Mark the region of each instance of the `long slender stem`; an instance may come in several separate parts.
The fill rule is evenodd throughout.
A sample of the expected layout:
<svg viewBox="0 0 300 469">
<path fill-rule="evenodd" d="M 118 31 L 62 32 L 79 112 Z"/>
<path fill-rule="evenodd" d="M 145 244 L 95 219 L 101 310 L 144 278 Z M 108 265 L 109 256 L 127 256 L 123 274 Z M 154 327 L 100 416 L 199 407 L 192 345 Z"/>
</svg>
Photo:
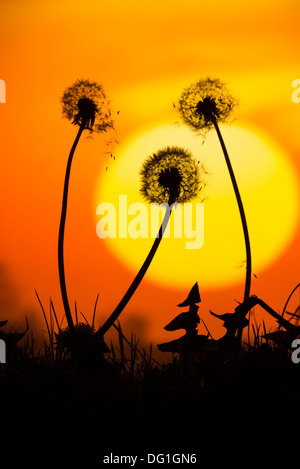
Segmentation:
<svg viewBox="0 0 300 469">
<path fill-rule="evenodd" d="M 281 315 L 283 317 L 289 302 L 295 291 L 300 287 L 300 283 L 298 283 L 294 288 L 290 294 L 285 304 L 282 312 Z"/>
<path fill-rule="evenodd" d="M 64 260 L 64 238 L 67 209 L 68 193 L 70 176 L 72 161 L 76 148 L 82 133 L 84 129 L 84 125 L 81 125 L 79 129 L 71 149 L 68 159 L 65 177 L 63 195 L 62 207 L 59 230 L 58 245 L 58 258 L 59 276 L 61 293 L 66 317 L 68 325 L 70 331 L 74 329 L 74 323 L 72 317 L 68 299 L 65 277 Z"/>
<path fill-rule="evenodd" d="M 151 263 L 161 241 L 165 230 L 170 218 L 172 207 L 171 201 L 169 200 L 164 217 L 157 236 L 144 262 L 136 276 L 125 294 L 113 312 L 107 320 L 97 332 L 97 335 L 104 335 L 110 328 L 114 323 L 124 309 L 136 290 L 143 278 L 147 270 Z"/>
<path fill-rule="evenodd" d="M 250 242 L 248 229 L 246 219 L 245 213 L 242 201 L 236 180 L 234 173 L 227 150 L 221 133 L 216 119 L 214 119 L 213 122 L 221 145 L 230 176 L 234 190 L 240 214 L 243 230 L 245 243 L 246 253 L 246 276 L 244 294 L 244 303 L 246 308 L 249 299 L 251 283 L 251 276 L 252 264 Z M 242 339 L 241 338 L 242 329 L 239 329 L 238 334 L 238 338 Z M 247 308 L 244 310 L 247 311 Z"/>
</svg>

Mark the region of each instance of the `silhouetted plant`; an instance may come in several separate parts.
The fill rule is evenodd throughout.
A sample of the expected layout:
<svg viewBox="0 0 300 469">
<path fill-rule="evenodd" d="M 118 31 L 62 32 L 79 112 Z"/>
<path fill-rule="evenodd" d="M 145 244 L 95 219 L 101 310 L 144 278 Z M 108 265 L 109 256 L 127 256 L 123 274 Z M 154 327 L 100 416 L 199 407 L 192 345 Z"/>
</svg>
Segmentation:
<svg viewBox="0 0 300 469">
<path fill-rule="evenodd" d="M 244 234 L 246 253 L 246 276 L 243 302 L 245 307 L 245 314 L 248 312 L 247 305 L 249 299 L 251 283 L 251 253 L 249 236 L 245 213 L 242 201 L 235 176 L 227 150 L 219 127 L 219 123 L 228 122 L 231 112 L 237 104 L 237 100 L 229 93 L 224 83 L 217 79 L 206 78 L 195 83 L 184 90 L 179 100 L 177 107 L 179 113 L 185 123 L 195 131 L 204 133 L 213 128 L 216 130 L 224 155 L 233 187 L 239 210 Z M 242 330 L 242 326 L 238 330 L 238 336 L 241 340 Z"/>
<path fill-rule="evenodd" d="M 151 155 L 144 163 L 140 173 L 141 177 L 141 193 L 146 200 L 151 203 L 167 203 L 165 215 L 156 238 L 155 239 L 150 251 L 138 273 L 122 299 L 106 322 L 102 326 L 97 333 L 104 335 L 117 319 L 133 295 L 148 269 L 162 239 L 164 232 L 169 221 L 174 204 L 179 203 L 187 202 L 195 198 L 199 194 L 200 186 L 200 172 L 197 164 L 190 152 L 182 148 L 176 147 L 167 147 Z"/>
<path fill-rule="evenodd" d="M 58 258 L 60 286 L 64 308 L 69 330 L 74 332 L 74 324 L 69 304 L 66 286 L 64 264 L 64 237 L 67 208 L 68 192 L 72 160 L 83 130 L 87 130 L 91 133 L 98 133 L 106 131 L 113 128 L 113 122 L 108 100 L 101 85 L 95 82 L 91 82 L 88 80 L 76 80 L 74 84 L 65 90 L 61 100 L 63 116 L 70 120 L 72 124 L 79 127 L 77 134 L 69 155 L 65 176 L 62 207 L 59 231 L 58 248 Z"/>
<path fill-rule="evenodd" d="M 141 187 L 140 191 L 145 200 L 151 203 L 175 203 L 183 203 L 188 202 L 197 196 L 200 188 L 199 170 L 195 161 L 187 150 L 177 147 L 168 147 L 155 153 L 144 162 L 141 172 Z"/>
<path fill-rule="evenodd" d="M 201 302 L 198 285 L 197 282 L 192 288 L 186 300 L 176 306 L 181 307 L 189 307 L 188 311 L 179 314 L 168 324 L 163 328 L 167 331 L 174 331 L 182 329 L 186 331 L 185 335 L 175 340 L 157 345 L 158 349 L 163 352 L 168 352 L 177 353 L 185 359 L 189 358 L 191 352 L 200 347 L 202 347 L 208 336 L 198 336 L 197 328 L 200 321 L 198 313 L 199 306 L 195 303 Z"/>
<path fill-rule="evenodd" d="M 74 325 L 74 329 L 71 333 L 70 328 L 60 329 L 58 333 L 55 333 L 55 341 L 56 351 L 59 357 L 67 358 L 75 353 L 79 350 L 85 350 L 85 356 L 80 356 L 81 360 L 87 358 L 91 361 L 97 359 L 101 359 L 104 353 L 111 352 L 103 340 L 93 342 L 93 348 L 84 349 L 85 344 L 90 343 L 92 338 L 95 333 L 95 327 L 87 323 L 80 322 Z"/>
<path fill-rule="evenodd" d="M 74 124 L 89 130 L 92 133 L 98 133 L 106 131 L 114 126 L 110 108 L 110 104 L 108 100 L 101 84 L 87 80 L 76 80 L 73 85 L 66 89 L 61 99 L 63 116 L 69 120 Z"/>
<path fill-rule="evenodd" d="M 239 328 L 243 329 L 245 327 L 249 325 L 249 320 L 245 316 L 245 311 L 244 304 L 240 304 L 235 308 L 235 312 L 231 313 L 217 314 L 210 310 L 210 313 L 217 318 L 223 321 L 223 325 L 226 330 L 226 334 L 217 340 L 218 346 L 225 350 L 227 349 L 229 351 L 234 349 L 236 345 L 240 346 L 239 340 L 236 336 L 236 332 Z M 248 303 L 248 308 L 247 312 L 251 308 L 250 304 L 250 300 Z"/>
<path fill-rule="evenodd" d="M 218 79 L 207 78 L 192 84 L 187 88 L 182 93 L 177 106 L 179 113 L 186 124 L 194 131 L 205 133 L 210 129 L 215 127 L 215 121 L 223 123 L 228 122 L 232 111 L 237 104 L 237 100 L 231 96 L 224 84 Z"/>
</svg>

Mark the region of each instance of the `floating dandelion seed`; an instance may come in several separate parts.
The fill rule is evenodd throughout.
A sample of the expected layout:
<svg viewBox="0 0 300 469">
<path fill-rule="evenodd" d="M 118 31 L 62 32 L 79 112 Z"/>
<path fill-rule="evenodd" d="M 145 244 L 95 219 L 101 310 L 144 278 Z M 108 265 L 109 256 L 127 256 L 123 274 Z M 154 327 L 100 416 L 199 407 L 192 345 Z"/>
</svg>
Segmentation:
<svg viewBox="0 0 300 469">
<path fill-rule="evenodd" d="M 83 126 L 84 129 L 87 129 L 91 132 L 104 132 L 114 127 L 114 125 L 111 113 L 109 100 L 107 98 L 101 85 L 95 82 L 91 82 L 88 80 L 76 80 L 73 85 L 68 88 L 64 93 L 61 100 L 62 104 L 62 114 L 75 125 Z"/>
<path fill-rule="evenodd" d="M 137 289 L 148 269 L 152 261 L 162 239 L 165 230 L 169 221 L 174 204 L 187 202 L 199 195 L 200 179 L 200 173 L 196 162 L 192 156 L 187 150 L 177 147 L 167 147 L 151 155 L 145 162 L 140 172 L 141 178 L 141 187 L 140 191 L 146 200 L 151 203 L 167 203 L 165 214 L 157 236 L 154 241 L 149 253 L 139 271 L 125 294 L 113 312 L 107 320 L 96 333 L 100 335 L 104 335 L 117 319 Z"/>
<path fill-rule="evenodd" d="M 251 285 L 251 268 L 252 264 L 249 234 L 243 205 L 233 169 L 218 123 L 224 123 L 228 122 L 230 114 L 237 104 L 237 100 L 229 93 L 224 83 L 217 79 L 206 78 L 191 85 L 183 91 L 177 105 L 177 109 L 184 122 L 194 131 L 205 133 L 212 128 L 215 128 L 220 142 L 227 166 L 238 205 L 244 235 L 246 254 L 246 274 L 244 296 L 244 310 L 246 315 L 248 311 L 247 306 L 249 302 L 250 289 Z M 243 324 L 238 331 L 237 336 L 241 341 Z"/>
<path fill-rule="evenodd" d="M 214 121 L 216 120 L 221 123 L 228 122 L 230 114 L 238 102 L 228 91 L 224 83 L 217 79 L 206 78 L 208 79 L 201 80 L 191 85 L 183 91 L 176 107 L 184 122 L 195 131 L 205 132 L 214 127 Z"/>
<path fill-rule="evenodd" d="M 195 160 L 192 156 L 189 151 L 179 147 L 167 147 L 151 155 L 144 163 L 140 173 L 141 177 L 141 185 L 140 192 L 147 201 L 151 203 L 170 203 L 170 198 L 172 202 L 183 203 L 188 202 L 197 196 L 200 186 L 200 172 Z"/>
</svg>

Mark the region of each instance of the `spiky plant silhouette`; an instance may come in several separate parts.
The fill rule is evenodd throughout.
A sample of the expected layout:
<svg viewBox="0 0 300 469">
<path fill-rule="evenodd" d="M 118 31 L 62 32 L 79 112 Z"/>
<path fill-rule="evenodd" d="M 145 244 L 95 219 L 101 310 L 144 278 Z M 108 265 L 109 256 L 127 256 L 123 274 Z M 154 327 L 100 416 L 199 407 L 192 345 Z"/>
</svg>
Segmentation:
<svg viewBox="0 0 300 469">
<path fill-rule="evenodd" d="M 106 131 L 114 126 L 108 100 L 101 85 L 97 83 L 86 80 L 76 80 L 73 85 L 66 89 L 61 99 L 63 116 L 72 122 L 72 124 L 78 126 L 79 128 L 69 155 L 65 175 L 61 216 L 60 221 L 58 243 L 58 260 L 60 287 L 64 308 L 69 330 L 74 332 L 74 326 L 67 293 L 65 277 L 64 260 L 64 238 L 70 175 L 72 162 L 75 151 L 83 131 L 87 130 L 91 133 L 98 133 Z"/>
<path fill-rule="evenodd" d="M 206 78 L 190 85 L 190 86 L 183 91 L 177 105 L 177 109 L 184 122 L 194 131 L 205 133 L 212 128 L 216 130 L 223 152 L 233 187 L 238 206 L 243 229 L 246 253 L 246 275 L 243 302 L 245 306 L 245 312 L 247 312 L 247 306 L 249 299 L 251 283 L 251 267 L 252 261 L 249 235 L 244 208 L 235 176 L 227 150 L 219 127 L 219 123 L 228 122 L 231 112 L 237 104 L 237 100 L 229 93 L 224 83 L 217 79 Z M 242 331 L 242 327 L 238 329 L 238 336 L 241 340 Z"/>
<path fill-rule="evenodd" d="M 113 312 L 107 320 L 97 332 L 97 334 L 104 335 L 114 323 L 121 313 L 133 295 L 143 278 L 152 261 L 162 239 L 164 232 L 169 221 L 174 204 L 188 202 L 193 199 L 199 194 L 200 186 L 200 172 L 196 162 L 189 151 L 179 147 L 167 147 L 156 152 L 145 161 L 140 172 L 141 178 L 141 186 L 140 191 L 147 202 L 154 203 L 166 204 L 166 211 L 158 233 L 150 250 L 142 266 L 125 294 Z"/>
</svg>

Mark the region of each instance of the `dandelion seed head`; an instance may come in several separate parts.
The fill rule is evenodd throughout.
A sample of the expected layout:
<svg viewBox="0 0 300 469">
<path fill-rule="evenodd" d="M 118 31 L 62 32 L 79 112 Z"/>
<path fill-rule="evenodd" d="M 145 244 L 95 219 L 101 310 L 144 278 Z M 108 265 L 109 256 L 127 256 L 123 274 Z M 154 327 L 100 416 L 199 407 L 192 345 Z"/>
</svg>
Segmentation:
<svg viewBox="0 0 300 469">
<path fill-rule="evenodd" d="M 164 191 L 171 195 L 174 200 L 177 200 L 180 194 L 180 186 L 182 181 L 182 177 L 181 173 L 178 168 L 174 167 L 167 167 L 160 172 L 158 178 L 158 182 L 161 187 L 163 187 Z"/>
<path fill-rule="evenodd" d="M 141 178 L 141 185 L 140 192 L 147 201 L 151 203 L 183 203 L 190 201 L 198 196 L 201 184 L 199 167 L 189 151 L 179 147 L 167 147 L 154 153 L 145 161 L 140 172 Z"/>
<path fill-rule="evenodd" d="M 200 132 L 205 132 L 214 126 L 214 120 L 221 122 L 228 122 L 230 114 L 237 104 L 237 100 L 229 93 L 224 83 L 217 79 L 206 78 L 190 85 L 190 86 L 183 91 L 176 107 L 181 117 L 185 123 L 195 131 Z"/>
<path fill-rule="evenodd" d="M 111 113 L 109 100 L 107 98 L 104 92 L 102 85 L 88 80 L 76 80 L 73 85 L 66 89 L 61 99 L 63 116 L 72 122 L 72 124 L 81 126 L 82 125 L 91 132 L 101 133 L 114 128 L 114 124 Z"/>
<path fill-rule="evenodd" d="M 74 331 L 70 331 L 68 327 L 65 329 L 60 329 L 59 333 L 54 333 L 55 339 L 54 341 L 56 349 L 59 353 L 64 353 L 67 355 L 71 354 L 77 351 L 81 348 L 88 344 L 95 333 L 95 326 L 85 323 L 80 322 L 74 326 Z M 107 347 L 104 341 L 100 339 L 93 344 L 92 352 L 95 354 L 98 353 L 104 353 L 108 351 Z"/>
</svg>

